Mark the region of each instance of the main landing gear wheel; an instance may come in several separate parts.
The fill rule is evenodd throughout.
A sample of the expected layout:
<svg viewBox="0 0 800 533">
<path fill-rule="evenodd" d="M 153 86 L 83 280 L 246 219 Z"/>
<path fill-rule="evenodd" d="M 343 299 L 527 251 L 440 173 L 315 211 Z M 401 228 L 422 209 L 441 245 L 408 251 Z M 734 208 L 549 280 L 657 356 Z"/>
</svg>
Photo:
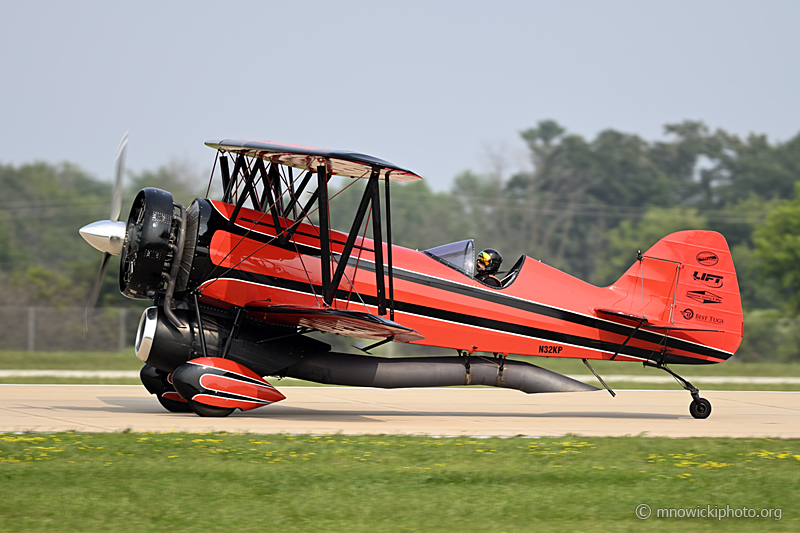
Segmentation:
<svg viewBox="0 0 800 533">
<path fill-rule="evenodd" d="M 157 398 L 160 404 L 168 411 L 174 413 L 188 413 L 193 412 L 191 408 L 188 403 L 169 399 L 163 397 L 159 395 Z"/>
<path fill-rule="evenodd" d="M 197 415 L 203 417 L 225 417 L 231 414 L 236 408 L 226 408 L 206 405 L 192 400 L 188 400 L 188 404 Z"/>
<path fill-rule="evenodd" d="M 140 372 L 140 378 L 147 391 L 156 396 L 160 404 L 168 411 L 174 413 L 186 413 L 193 412 L 191 408 L 186 402 L 182 402 L 174 387 L 169 380 L 168 373 L 145 363 Z M 171 398 L 164 396 L 173 396 Z"/>
<path fill-rule="evenodd" d="M 698 397 L 691 402 L 689 408 L 690 414 L 696 419 L 703 419 L 707 418 L 710 414 L 712 409 L 709 401 L 704 398 Z"/>
</svg>

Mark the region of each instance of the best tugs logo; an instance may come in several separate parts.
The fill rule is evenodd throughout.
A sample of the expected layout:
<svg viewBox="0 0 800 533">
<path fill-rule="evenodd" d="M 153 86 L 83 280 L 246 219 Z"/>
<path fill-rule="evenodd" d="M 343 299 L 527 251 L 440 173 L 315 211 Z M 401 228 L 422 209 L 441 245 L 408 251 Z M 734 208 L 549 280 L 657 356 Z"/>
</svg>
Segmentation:
<svg viewBox="0 0 800 533">
<path fill-rule="evenodd" d="M 720 258 L 714 252 L 704 251 L 697 254 L 696 259 L 698 263 L 704 266 L 713 266 L 717 264 Z"/>
<path fill-rule="evenodd" d="M 698 321 L 716 325 L 724 325 L 724 319 L 704 314 L 696 313 L 690 308 L 687 308 L 680 312 L 686 321 L 694 319 Z"/>
<path fill-rule="evenodd" d="M 724 319 L 708 315 L 698 314 L 695 314 L 694 318 L 699 321 L 704 322 L 711 324 L 718 325 L 724 325 Z"/>
</svg>

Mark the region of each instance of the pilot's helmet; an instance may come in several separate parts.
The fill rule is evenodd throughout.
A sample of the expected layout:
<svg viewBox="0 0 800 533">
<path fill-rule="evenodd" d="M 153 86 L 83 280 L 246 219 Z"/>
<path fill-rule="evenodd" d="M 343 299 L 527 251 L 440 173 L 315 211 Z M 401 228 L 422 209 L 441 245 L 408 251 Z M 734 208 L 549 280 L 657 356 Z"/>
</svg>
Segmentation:
<svg viewBox="0 0 800 533">
<path fill-rule="evenodd" d="M 476 267 L 479 274 L 493 274 L 499 270 L 503 259 L 500 253 L 494 249 L 488 248 L 481 251 L 477 256 Z"/>
</svg>

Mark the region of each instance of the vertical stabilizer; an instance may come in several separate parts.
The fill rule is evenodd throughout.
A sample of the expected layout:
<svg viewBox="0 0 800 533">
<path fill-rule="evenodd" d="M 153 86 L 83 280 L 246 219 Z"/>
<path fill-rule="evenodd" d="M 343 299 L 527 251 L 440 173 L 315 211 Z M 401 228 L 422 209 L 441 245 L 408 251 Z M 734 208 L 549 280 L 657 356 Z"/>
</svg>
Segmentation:
<svg viewBox="0 0 800 533">
<path fill-rule="evenodd" d="M 726 241 L 720 233 L 709 231 L 682 231 L 666 236 L 644 253 L 611 288 L 625 296 L 615 307 L 665 326 L 674 325 L 677 330 L 692 331 L 690 337 L 707 346 L 732 353 L 740 346 L 743 330 L 743 317 L 738 283 L 732 257 Z"/>
</svg>

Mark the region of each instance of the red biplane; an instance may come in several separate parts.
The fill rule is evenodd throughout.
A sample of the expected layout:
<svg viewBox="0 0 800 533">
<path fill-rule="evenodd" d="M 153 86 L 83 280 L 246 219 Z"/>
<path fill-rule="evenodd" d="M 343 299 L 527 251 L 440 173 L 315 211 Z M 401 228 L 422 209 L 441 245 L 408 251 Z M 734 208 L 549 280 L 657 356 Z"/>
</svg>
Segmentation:
<svg viewBox="0 0 800 533">
<path fill-rule="evenodd" d="M 80 229 L 86 241 L 105 253 L 88 308 L 93 306 L 111 254 L 121 254 L 119 284 L 123 296 L 154 301 L 141 318 L 135 344 L 136 356 L 145 363 L 140 375 L 145 386 L 169 411 L 193 411 L 202 416 L 226 416 L 235 409 L 250 410 L 285 398 L 263 376 L 292 377 L 321 383 L 382 388 L 481 385 L 518 389 L 527 393 L 586 391 L 599 389 L 525 362 L 507 359 L 508 355 L 580 358 L 595 373 L 588 360 L 636 361 L 672 374 L 692 396 L 690 414 L 705 419 L 712 408 L 696 388 L 669 369 L 668 364 L 707 364 L 731 358 L 742 339 L 742 313 L 737 279 L 728 245 L 720 233 L 685 230 L 665 237 L 646 252 L 612 285 L 600 289 L 524 255 L 490 286 L 475 275 L 475 250 L 471 239 L 419 252 L 392 244 L 391 184 L 422 179 L 411 171 L 364 154 L 258 141 L 224 140 L 205 143 L 218 152 L 211 175 L 220 177 L 223 192 L 220 199 L 197 198 L 187 208 L 175 202 L 169 192 L 148 187 L 137 194 L 126 223 L 119 221 L 124 142 L 118 155 L 117 180 L 110 219 Z M 331 177 L 350 177 L 348 185 L 365 184 L 349 233 L 330 228 Z M 455 357 L 373 357 L 368 351 L 388 341 L 453 349 Z M 334 352 L 314 331 L 367 339 L 361 354 Z"/>
</svg>

